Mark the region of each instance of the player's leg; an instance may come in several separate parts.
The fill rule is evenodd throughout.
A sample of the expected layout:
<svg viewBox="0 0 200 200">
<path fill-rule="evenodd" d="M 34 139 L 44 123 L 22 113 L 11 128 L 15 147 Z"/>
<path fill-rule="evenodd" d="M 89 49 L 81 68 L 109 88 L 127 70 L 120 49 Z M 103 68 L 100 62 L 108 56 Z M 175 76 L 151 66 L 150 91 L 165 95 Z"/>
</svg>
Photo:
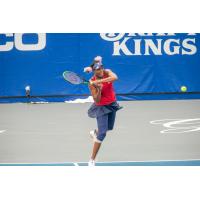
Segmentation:
<svg viewBox="0 0 200 200">
<path fill-rule="evenodd" d="M 94 142 L 92 153 L 92 154 L 91 158 L 89 162 L 91 162 L 91 166 L 92 165 L 96 164 L 94 163 L 95 161 L 95 159 L 100 148 L 101 144 L 100 142 Z"/>
<path fill-rule="evenodd" d="M 93 140 L 97 137 L 98 133 L 98 129 L 93 129 L 95 130 L 92 130 L 89 132 L 90 136 Z"/>
<path fill-rule="evenodd" d="M 104 115 L 97 118 L 98 131 L 98 134 L 95 140 L 94 139 L 94 144 L 92 153 L 91 160 L 95 160 L 95 159 L 100 148 L 101 144 L 106 136 L 106 134 L 108 126 L 108 115 Z"/>
<path fill-rule="evenodd" d="M 114 111 L 108 114 L 108 130 L 113 130 L 115 122 L 116 115 L 116 111 Z"/>
</svg>

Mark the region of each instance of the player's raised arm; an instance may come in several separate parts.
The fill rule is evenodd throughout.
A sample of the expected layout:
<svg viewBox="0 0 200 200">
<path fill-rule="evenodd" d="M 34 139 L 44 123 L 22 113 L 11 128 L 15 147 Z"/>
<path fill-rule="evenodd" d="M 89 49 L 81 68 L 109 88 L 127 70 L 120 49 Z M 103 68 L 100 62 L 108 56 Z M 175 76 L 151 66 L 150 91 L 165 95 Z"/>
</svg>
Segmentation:
<svg viewBox="0 0 200 200">
<path fill-rule="evenodd" d="M 105 71 L 108 75 L 107 81 L 105 78 L 104 81 L 105 82 L 113 82 L 117 80 L 118 80 L 118 76 L 113 72 L 109 69 L 105 69 Z"/>
<path fill-rule="evenodd" d="M 118 78 L 116 74 L 109 69 L 105 69 L 104 71 L 106 75 L 107 74 L 108 77 L 102 79 L 96 80 L 91 82 L 91 84 L 99 84 L 109 82 L 113 82 L 117 80 Z"/>
<path fill-rule="evenodd" d="M 88 86 L 90 90 L 92 96 L 95 102 L 95 103 L 99 103 L 101 98 L 101 86 L 89 84 Z"/>
</svg>

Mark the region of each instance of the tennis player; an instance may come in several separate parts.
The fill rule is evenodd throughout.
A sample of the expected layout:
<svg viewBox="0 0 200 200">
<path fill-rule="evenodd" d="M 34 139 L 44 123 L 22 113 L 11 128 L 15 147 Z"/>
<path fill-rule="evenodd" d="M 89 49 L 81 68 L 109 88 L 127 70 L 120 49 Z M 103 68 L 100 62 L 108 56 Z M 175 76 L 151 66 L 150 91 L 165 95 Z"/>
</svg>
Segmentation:
<svg viewBox="0 0 200 200">
<path fill-rule="evenodd" d="M 116 74 L 114 73 L 109 69 L 104 69 L 104 67 L 102 63 L 102 57 L 98 56 L 94 59 L 94 60 L 93 64 L 89 67 L 84 68 L 85 73 L 86 72 L 93 72 L 93 76 L 90 80 L 89 88 L 94 100 L 94 104 L 89 108 L 88 112 L 88 116 L 92 118 L 96 118 L 97 122 L 97 126 L 98 128 L 92 131 L 90 131 L 90 135 L 93 139 L 94 143 L 91 157 L 88 164 L 90 166 L 95 166 L 95 159 L 102 143 L 106 136 L 107 131 L 112 130 L 113 130 L 114 124 L 115 123 L 116 111 L 117 111 L 123 107 L 118 106 L 120 105 L 116 102 L 116 97 L 115 92 L 113 86 L 113 82 L 117 80 L 118 78 Z"/>
</svg>

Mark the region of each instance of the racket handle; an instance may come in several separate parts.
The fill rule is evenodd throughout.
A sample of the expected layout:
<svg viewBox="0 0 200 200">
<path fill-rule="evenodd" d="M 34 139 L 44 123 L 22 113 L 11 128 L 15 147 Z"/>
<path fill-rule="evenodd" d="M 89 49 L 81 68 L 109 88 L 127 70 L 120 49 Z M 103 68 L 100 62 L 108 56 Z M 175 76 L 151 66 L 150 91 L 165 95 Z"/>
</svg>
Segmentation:
<svg viewBox="0 0 200 200">
<path fill-rule="evenodd" d="M 93 81 L 89 80 L 88 83 L 88 84 L 93 85 Z"/>
</svg>

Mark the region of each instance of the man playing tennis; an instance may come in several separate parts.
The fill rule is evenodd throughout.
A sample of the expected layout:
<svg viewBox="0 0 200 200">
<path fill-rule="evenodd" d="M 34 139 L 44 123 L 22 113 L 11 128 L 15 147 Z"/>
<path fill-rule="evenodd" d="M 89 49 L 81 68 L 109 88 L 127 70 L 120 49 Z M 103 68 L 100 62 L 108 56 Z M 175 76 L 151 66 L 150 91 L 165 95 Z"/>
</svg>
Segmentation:
<svg viewBox="0 0 200 200">
<path fill-rule="evenodd" d="M 94 101 L 94 104 L 89 108 L 88 113 L 89 117 L 94 118 L 96 118 L 97 122 L 97 125 L 98 129 L 90 132 L 91 137 L 92 137 L 94 142 L 92 154 L 90 160 L 88 164 L 90 166 L 94 166 L 95 164 L 95 159 L 102 143 L 106 136 L 107 131 L 112 130 L 113 130 L 116 115 L 116 111 L 120 109 L 122 109 L 116 101 L 116 98 L 113 86 L 113 82 L 117 80 L 118 79 L 117 75 L 110 70 L 108 69 L 104 69 L 102 62 L 102 58 L 98 55 L 94 60 L 93 64 L 89 67 L 85 67 L 84 71 L 88 72 L 92 71 L 94 74 L 92 78 L 90 80 L 89 88 L 93 97 Z"/>
</svg>

